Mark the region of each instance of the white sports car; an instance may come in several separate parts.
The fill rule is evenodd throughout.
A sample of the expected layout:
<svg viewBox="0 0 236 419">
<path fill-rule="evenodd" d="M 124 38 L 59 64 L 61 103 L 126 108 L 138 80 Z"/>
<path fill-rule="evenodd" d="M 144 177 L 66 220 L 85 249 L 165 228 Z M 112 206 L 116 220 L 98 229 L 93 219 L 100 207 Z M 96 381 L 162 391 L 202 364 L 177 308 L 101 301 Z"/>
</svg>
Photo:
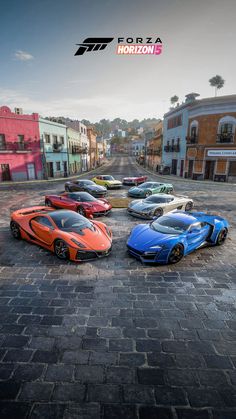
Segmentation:
<svg viewBox="0 0 236 419">
<path fill-rule="evenodd" d="M 129 206 L 128 206 L 127 210 L 129 214 L 138 217 L 148 219 L 153 219 L 161 216 L 165 213 L 178 209 L 181 209 L 186 211 L 190 211 L 193 207 L 193 200 L 185 196 L 175 196 L 167 194 L 155 194 L 143 200 L 137 200 L 130 202 Z"/>
</svg>

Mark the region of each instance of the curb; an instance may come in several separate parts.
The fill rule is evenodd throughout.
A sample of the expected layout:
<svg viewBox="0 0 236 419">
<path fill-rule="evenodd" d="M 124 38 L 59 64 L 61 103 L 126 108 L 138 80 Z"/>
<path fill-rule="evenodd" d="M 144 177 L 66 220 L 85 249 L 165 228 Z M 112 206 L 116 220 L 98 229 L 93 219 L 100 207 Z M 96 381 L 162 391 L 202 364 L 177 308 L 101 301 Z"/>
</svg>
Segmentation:
<svg viewBox="0 0 236 419">
<path fill-rule="evenodd" d="M 176 177 L 172 176 L 166 177 L 168 176 L 158 174 L 147 169 L 140 165 L 136 162 L 134 162 L 137 167 L 140 168 L 146 172 L 161 179 L 172 181 L 189 182 L 190 181 L 194 183 L 204 184 L 213 185 L 219 185 L 219 184 L 223 185 L 227 185 L 236 186 L 236 183 L 222 182 L 207 181 L 203 180 L 198 180 L 188 179 L 177 176 Z"/>
</svg>

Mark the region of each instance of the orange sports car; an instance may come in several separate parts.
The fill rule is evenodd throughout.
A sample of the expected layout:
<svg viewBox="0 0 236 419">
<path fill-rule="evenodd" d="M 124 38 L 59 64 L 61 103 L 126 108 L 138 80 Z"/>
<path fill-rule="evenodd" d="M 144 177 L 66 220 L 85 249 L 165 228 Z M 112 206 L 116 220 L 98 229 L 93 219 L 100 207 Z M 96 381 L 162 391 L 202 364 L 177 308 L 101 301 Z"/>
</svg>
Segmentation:
<svg viewBox="0 0 236 419">
<path fill-rule="evenodd" d="M 112 242 L 112 232 L 105 224 L 97 221 L 91 221 L 76 212 L 68 210 L 55 210 L 51 208 L 43 206 L 36 206 L 29 208 L 23 208 L 12 213 L 11 218 L 10 227 L 13 237 L 17 239 L 24 239 L 32 243 L 37 244 L 55 253 L 58 258 L 64 260 L 69 259 L 77 262 L 99 258 L 104 256 L 108 256 L 111 250 Z"/>
</svg>

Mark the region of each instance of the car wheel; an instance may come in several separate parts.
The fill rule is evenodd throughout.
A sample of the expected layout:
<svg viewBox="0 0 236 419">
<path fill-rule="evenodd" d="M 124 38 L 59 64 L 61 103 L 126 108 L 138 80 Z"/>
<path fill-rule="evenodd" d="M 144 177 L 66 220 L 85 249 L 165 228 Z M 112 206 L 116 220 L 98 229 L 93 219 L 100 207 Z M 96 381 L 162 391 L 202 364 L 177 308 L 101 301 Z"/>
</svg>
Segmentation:
<svg viewBox="0 0 236 419">
<path fill-rule="evenodd" d="M 192 210 L 193 206 L 193 204 L 190 200 L 186 205 L 185 207 L 185 211 L 189 211 Z"/>
<path fill-rule="evenodd" d="M 69 186 L 65 186 L 65 190 L 66 192 L 70 192 L 70 190 Z"/>
<path fill-rule="evenodd" d="M 106 184 L 104 185 L 107 190 L 109 189 L 109 186 L 110 185 Z"/>
<path fill-rule="evenodd" d="M 69 258 L 69 249 L 67 245 L 63 240 L 59 239 L 58 238 L 55 242 L 54 246 L 54 250 L 57 257 L 62 260 L 65 260 Z"/>
<path fill-rule="evenodd" d="M 86 217 L 86 213 L 83 207 L 81 206 L 77 208 L 77 212 L 81 215 L 85 217 Z"/>
<path fill-rule="evenodd" d="M 46 199 L 45 202 L 45 206 L 52 207 L 52 204 L 50 200 Z"/>
<path fill-rule="evenodd" d="M 152 192 L 151 191 L 147 191 L 145 195 L 147 197 L 151 196 L 152 194 Z"/>
<path fill-rule="evenodd" d="M 163 215 L 163 209 L 161 208 L 157 208 L 156 210 L 155 208 L 154 215 L 155 217 L 159 217 Z"/>
<path fill-rule="evenodd" d="M 181 260 L 184 255 L 184 249 L 183 245 L 179 243 L 180 244 L 176 244 L 172 249 L 169 255 L 168 262 L 168 263 L 173 264 L 177 263 Z"/>
<path fill-rule="evenodd" d="M 223 228 L 219 233 L 217 237 L 216 244 L 218 245 L 222 245 L 225 241 L 227 237 L 228 231 L 226 228 Z"/>
<path fill-rule="evenodd" d="M 14 238 L 20 240 L 21 238 L 21 234 L 19 225 L 16 222 L 12 221 L 11 220 L 10 226 L 11 232 Z"/>
</svg>

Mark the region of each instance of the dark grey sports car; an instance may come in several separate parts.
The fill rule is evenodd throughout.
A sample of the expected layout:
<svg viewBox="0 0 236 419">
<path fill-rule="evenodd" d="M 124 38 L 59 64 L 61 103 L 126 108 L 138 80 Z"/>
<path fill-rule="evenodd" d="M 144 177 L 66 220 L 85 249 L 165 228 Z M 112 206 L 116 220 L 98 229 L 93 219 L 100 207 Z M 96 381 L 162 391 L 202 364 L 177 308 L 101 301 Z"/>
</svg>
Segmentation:
<svg viewBox="0 0 236 419">
<path fill-rule="evenodd" d="M 72 181 L 67 181 L 65 184 L 65 190 L 69 192 L 80 191 L 85 191 L 89 193 L 95 197 L 103 197 L 107 194 L 107 190 L 105 187 L 97 185 L 93 181 L 89 180 L 79 179 L 78 180 Z"/>
</svg>

